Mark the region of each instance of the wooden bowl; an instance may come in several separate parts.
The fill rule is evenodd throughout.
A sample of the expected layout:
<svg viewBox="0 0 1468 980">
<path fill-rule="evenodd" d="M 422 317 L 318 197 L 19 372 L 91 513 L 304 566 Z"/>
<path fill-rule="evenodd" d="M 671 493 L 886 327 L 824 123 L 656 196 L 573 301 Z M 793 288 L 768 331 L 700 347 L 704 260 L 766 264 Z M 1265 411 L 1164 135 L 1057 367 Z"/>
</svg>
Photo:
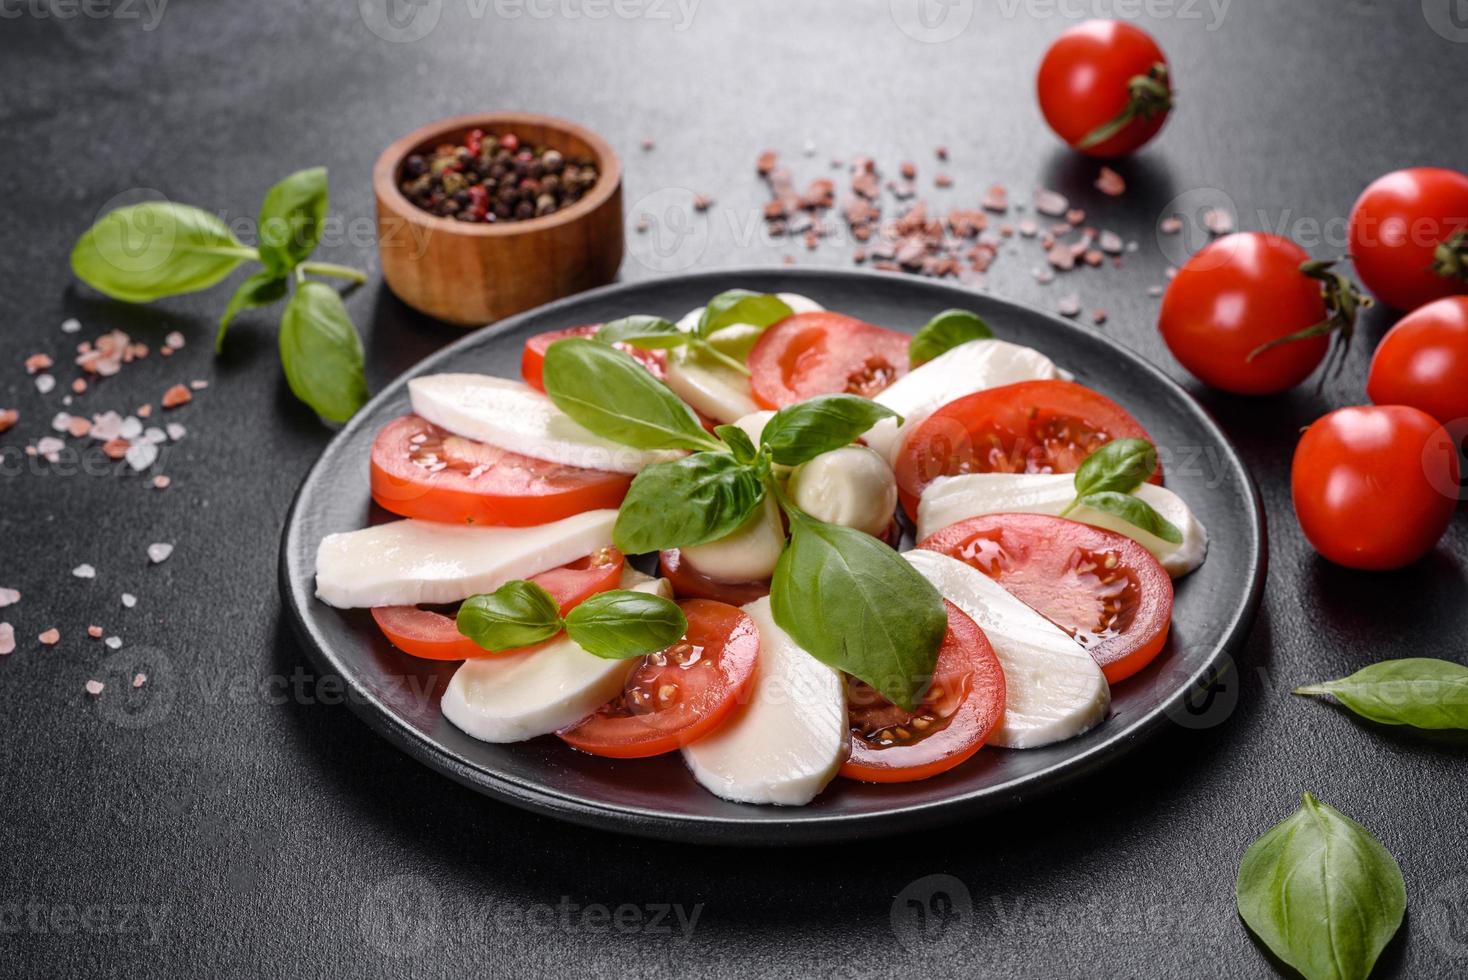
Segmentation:
<svg viewBox="0 0 1468 980">
<path fill-rule="evenodd" d="M 414 309 L 457 325 L 478 326 L 611 281 L 615 276 L 624 255 L 624 240 L 620 161 L 609 145 L 597 135 L 573 123 L 539 114 L 502 112 L 453 117 L 421 127 L 393 143 L 380 156 L 373 171 L 379 252 L 384 278 L 394 294 Z M 592 158 L 600 174 L 598 182 L 575 204 L 543 217 L 487 224 L 470 224 L 430 214 L 410 202 L 399 189 L 399 174 L 407 157 L 445 143 L 458 143 L 475 127 L 500 134 L 513 133 L 524 142 L 556 149 L 570 158 Z"/>
</svg>

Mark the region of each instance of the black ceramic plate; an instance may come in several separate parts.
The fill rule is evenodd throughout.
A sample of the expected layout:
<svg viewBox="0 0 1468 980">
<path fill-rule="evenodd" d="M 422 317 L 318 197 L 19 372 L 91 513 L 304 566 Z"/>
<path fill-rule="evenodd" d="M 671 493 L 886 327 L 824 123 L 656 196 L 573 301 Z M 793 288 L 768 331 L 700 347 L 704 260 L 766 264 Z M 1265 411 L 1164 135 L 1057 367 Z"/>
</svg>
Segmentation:
<svg viewBox="0 0 1468 980">
<path fill-rule="evenodd" d="M 435 769 L 496 799 L 583 824 L 653 837 L 725 843 L 776 844 L 860 838 L 913 830 L 1009 806 L 1118 760 L 1145 735 L 1174 720 L 1188 724 L 1186 701 L 1245 637 L 1260 598 L 1266 558 L 1262 508 L 1249 475 L 1224 434 L 1189 396 L 1151 365 L 1090 329 L 1001 300 L 939 283 L 894 275 L 805 270 L 707 273 L 613 286 L 573 297 L 476 332 L 426 360 L 380 393 L 334 439 L 301 486 L 289 516 L 282 546 L 281 575 L 284 603 L 318 668 L 344 677 L 354 710 L 393 744 Z M 1178 583 L 1171 636 L 1165 651 L 1147 670 L 1115 687 L 1110 719 L 1083 737 L 1040 749 L 1017 751 L 988 748 L 954 771 L 920 783 L 876 787 L 838 779 L 811 805 L 801 808 L 762 807 L 725 802 L 696 785 L 676 754 L 648 760 L 613 761 L 577 754 L 552 737 L 511 745 L 485 744 L 468 737 L 441 717 L 439 695 L 457 665 L 416 660 L 391 648 L 378 632 L 367 610 L 338 611 L 313 599 L 314 556 L 322 536 L 386 518 L 370 501 L 367 464 L 374 434 L 388 421 L 408 411 L 407 376 L 461 370 L 517 378 L 522 342 L 531 334 L 640 312 L 676 318 L 722 290 L 735 287 L 804 293 L 827 307 L 875 323 L 913 331 L 940 309 L 963 307 L 978 311 L 1004 339 L 1035 347 L 1132 411 L 1166 453 L 1168 486 L 1185 498 L 1210 534 L 1211 548 L 1203 568 Z"/>
</svg>

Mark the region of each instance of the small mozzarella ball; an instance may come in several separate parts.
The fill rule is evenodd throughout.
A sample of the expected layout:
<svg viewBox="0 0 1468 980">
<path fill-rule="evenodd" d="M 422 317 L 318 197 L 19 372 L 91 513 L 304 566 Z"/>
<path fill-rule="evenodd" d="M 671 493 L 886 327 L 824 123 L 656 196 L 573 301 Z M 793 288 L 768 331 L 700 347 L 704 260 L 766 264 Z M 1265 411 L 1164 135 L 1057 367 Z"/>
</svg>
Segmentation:
<svg viewBox="0 0 1468 980">
<path fill-rule="evenodd" d="M 742 527 L 724 538 L 705 544 L 681 549 L 682 558 L 702 574 L 718 581 L 735 583 L 759 581 L 770 578 L 786 544 L 786 534 L 779 505 L 768 493 L 759 509 Z"/>
<path fill-rule="evenodd" d="M 878 537 L 886 533 L 892 522 L 898 497 L 895 477 L 890 467 L 874 450 L 860 446 L 850 446 L 821 454 L 796 468 L 790 480 L 789 493 L 793 503 L 803 511 L 821 521 L 853 528 Z"/>
<path fill-rule="evenodd" d="M 751 412 L 732 423 L 744 432 L 756 447 L 760 447 L 762 434 L 766 426 L 776 413 L 769 410 Z"/>
</svg>

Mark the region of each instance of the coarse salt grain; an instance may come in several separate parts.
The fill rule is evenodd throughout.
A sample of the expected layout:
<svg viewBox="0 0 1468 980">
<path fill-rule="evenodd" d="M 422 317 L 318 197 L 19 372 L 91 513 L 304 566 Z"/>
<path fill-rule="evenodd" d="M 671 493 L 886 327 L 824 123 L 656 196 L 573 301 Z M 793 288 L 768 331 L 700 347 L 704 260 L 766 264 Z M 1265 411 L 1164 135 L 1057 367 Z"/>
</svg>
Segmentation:
<svg viewBox="0 0 1468 980">
<path fill-rule="evenodd" d="M 156 543 L 148 545 L 147 553 L 151 562 L 155 564 L 161 563 L 169 558 L 174 550 L 174 545 L 170 543 Z"/>
<path fill-rule="evenodd" d="M 6 622 L 0 622 L 0 655 L 7 655 L 13 652 L 16 646 L 13 624 Z"/>
<path fill-rule="evenodd" d="M 140 672 L 134 675 L 132 682 L 132 687 L 136 689 L 142 687 L 147 681 L 147 674 Z"/>
<path fill-rule="evenodd" d="M 156 460 L 159 454 L 158 447 L 153 443 L 144 441 L 132 444 L 125 453 L 126 462 L 135 471 L 140 472 L 150 467 Z"/>
<path fill-rule="evenodd" d="M 52 419 L 51 427 L 54 431 L 63 432 L 68 430 L 72 416 L 65 412 L 58 412 Z"/>
<path fill-rule="evenodd" d="M 54 646 L 59 642 L 60 636 L 59 630 L 54 627 L 44 631 L 37 636 L 40 643 L 46 646 Z"/>
<path fill-rule="evenodd" d="M 152 481 L 152 485 L 154 489 L 161 490 L 167 489 L 171 483 L 170 477 L 161 474 L 154 477 Z"/>
<path fill-rule="evenodd" d="M 4 607 L 18 603 L 21 597 L 21 593 L 17 590 L 9 588 L 0 588 L 0 607 Z"/>
<path fill-rule="evenodd" d="M 83 579 L 94 579 L 96 575 L 96 571 L 93 565 L 87 564 L 81 564 L 73 569 L 72 573 L 75 577 Z"/>
<path fill-rule="evenodd" d="M 200 379 L 190 381 L 189 385 L 191 389 L 197 391 L 206 389 L 209 385 L 209 381 Z M 706 203 L 705 208 L 712 202 L 705 198 Z M 695 207 L 697 207 L 698 201 L 696 197 L 695 202 Z"/>
<path fill-rule="evenodd" d="M 15 425 L 19 419 L 19 414 L 17 410 L 13 409 L 0 410 L 0 433 L 3 433 Z"/>
<path fill-rule="evenodd" d="M 49 374 L 41 374 L 35 377 L 35 387 L 40 394 L 48 394 L 55 389 L 56 382 L 55 378 Z"/>
<path fill-rule="evenodd" d="M 170 440 L 175 441 L 181 440 L 186 435 L 187 429 L 182 424 L 176 423 L 168 423 L 165 428 L 166 434 Z"/>
<path fill-rule="evenodd" d="M 173 331 L 166 335 L 164 341 L 167 345 L 175 350 L 182 349 L 185 345 L 185 338 L 180 331 Z"/>
<path fill-rule="evenodd" d="M 89 625 L 87 628 L 87 633 L 90 638 L 97 639 L 102 638 L 104 631 L 102 627 L 95 625 Z"/>
<path fill-rule="evenodd" d="M 137 418 L 133 416 L 128 416 L 122 420 L 121 426 L 118 434 L 122 438 L 130 440 L 137 438 L 143 432 L 143 426 L 141 421 Z"/>
<path fill-rule="evenodd" d="M 173 386 L 166 391 L 161 398 L 161 404 L 164 409 L 171 409 L 189 403 L 192 399 L 192 395 L 188 387 L 180 384 Z"/>
<path fill-rule="evenodd" d="M 109 636 L 104 641 L 105 646 L 110 649 L 115 650 L 120 649 L 122 645 L 122 640 L 116 636 Z"/>
<path fill-rule="evenodd" d="M 68 318 L 61 323 L 60 328 L 63 333 L 72 334 L 80 332 L 82 326 L 79 320 L 75 318 Z"/>
<path fill-rule="evenodd" d="M 60 452 L 65 449 L 65 443 L 60 439 L 48 436 L 38 440 L 36 444 L 37 451 L 50 462 L 54 463 L 58 461 Z"/>
<path fill-rule="evenodd" d="M 137 598 L 135 595 L 128 593 L 123 593 L 121 596 L 122 605 L 127 608 L 134 608 L 137 603 Z"/>
<path fill-rule="evenodd" d="M 85 690 L 88 695 L 95 698 L 101 695 L 105 687 L 103 683 L 94 679 L 90 679 L 85 684 Z"/>
</svg>

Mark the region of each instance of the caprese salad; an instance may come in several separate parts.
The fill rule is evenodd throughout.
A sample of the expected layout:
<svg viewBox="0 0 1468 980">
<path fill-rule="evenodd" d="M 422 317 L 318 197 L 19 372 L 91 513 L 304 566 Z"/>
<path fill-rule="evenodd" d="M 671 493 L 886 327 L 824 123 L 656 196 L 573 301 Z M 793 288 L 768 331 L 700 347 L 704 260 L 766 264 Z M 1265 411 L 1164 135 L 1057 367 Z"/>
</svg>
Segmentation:
<svg viewBox="0 0 1468 980">
<path fill-rule="evenodd" d="M 945 310 L 912 336 L 828 311 L 803 296 L 730 290 L 676 322 L 643 315 L 531 337 L 524 346 L 521 380 L 445 373 L 410 380 L 411 411 L 377 434 L 369 466 L 373 500 L 402 519 L 326 536 L 316 558 L 316 596 L 333 607 L 368 609 L 387 640 L 406 656 L 462 662 L 441 697 L 443 716 L 472 737 L 499 744 L 555 735 L 573 750 L 622 759 L 680 752 L 695 780 L 721 798 L 748 803 L 806 805 L 836 777 L 878 783 L 924 780 L 959 766 L 986 746 L 1018 751 L 1077 737 L 1106 720 L 1112 686 L 1142 670 L 1163 650 L 1172 620 L 1173 582 L 1203 562 L 1208 538 L 1184 500 L 1163 487 L 1156 449 L 1142 425 L 1111 399 L 1078 384 L 1041 352 L 998 339 L 975 313 Z"/>
</svg>

